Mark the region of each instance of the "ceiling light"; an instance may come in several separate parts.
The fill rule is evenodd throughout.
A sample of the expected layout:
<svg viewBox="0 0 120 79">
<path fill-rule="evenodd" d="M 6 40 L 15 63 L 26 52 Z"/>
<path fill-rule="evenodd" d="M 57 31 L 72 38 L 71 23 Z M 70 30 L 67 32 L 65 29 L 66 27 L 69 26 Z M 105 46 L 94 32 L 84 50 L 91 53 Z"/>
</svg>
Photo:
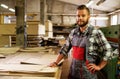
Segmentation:
<svg viewBox="0 0 120 79">
<path fill-rule="evenodd" d="M 89 0 L 87 4 L 86 5 L 87 7 L 91 5 L 91 3 L 92 5 L 94 1 L 90 0 Z"/>
<path fill-rule="evenodd" d="M 7 5 L 3 4 L 1 4 L 1 8 L 2 7 L 7 9 L 9 7 Z"/>
<path fill-rule="evenodd" d="M 11 8 L 9 8 L 10 11 L 15 12 L 15 10 Z"/>
<path fill-rule="evenodd" d="M 101 0 L 97 2 L 96 5 L 98 5 L 98 6 L 107 0 Z"/>
</svg>

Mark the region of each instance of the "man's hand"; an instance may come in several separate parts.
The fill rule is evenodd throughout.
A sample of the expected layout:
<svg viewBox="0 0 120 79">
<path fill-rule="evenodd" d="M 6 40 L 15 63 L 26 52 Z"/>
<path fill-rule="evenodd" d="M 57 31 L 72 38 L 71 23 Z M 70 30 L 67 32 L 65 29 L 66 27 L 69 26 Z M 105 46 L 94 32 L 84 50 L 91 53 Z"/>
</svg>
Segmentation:
<svg viewBox="0 0 120 79">
<path fill-rule="evenodd" d="M 99 71 L 101 68 L 100 67 L 96 65 L 91 63 L 92 64 L 88 64 L 87 67 L 88 70 L 93 73 L 96 71 Z"/>
<path fill-rule="evenodd" d="M 55 67 L 59 65 L 55 62 L 53 62 L 48 65 L 50 67 Z"/>
</svg>

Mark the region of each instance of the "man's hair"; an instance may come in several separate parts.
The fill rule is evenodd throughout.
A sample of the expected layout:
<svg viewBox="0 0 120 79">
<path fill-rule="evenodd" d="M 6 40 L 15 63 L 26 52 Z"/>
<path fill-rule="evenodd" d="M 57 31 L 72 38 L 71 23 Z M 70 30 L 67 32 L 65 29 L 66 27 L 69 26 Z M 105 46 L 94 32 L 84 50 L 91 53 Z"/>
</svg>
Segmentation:
<svg viewBox="0 0 120 79">
<path fill-rule="evenodd" d="M 77 8 L 77 10 L 82 10 L 86 9 L 89 15 L 90 15 L 90 11 L 89 8 L 84 5 L 79 5 Z"/>
</svg>

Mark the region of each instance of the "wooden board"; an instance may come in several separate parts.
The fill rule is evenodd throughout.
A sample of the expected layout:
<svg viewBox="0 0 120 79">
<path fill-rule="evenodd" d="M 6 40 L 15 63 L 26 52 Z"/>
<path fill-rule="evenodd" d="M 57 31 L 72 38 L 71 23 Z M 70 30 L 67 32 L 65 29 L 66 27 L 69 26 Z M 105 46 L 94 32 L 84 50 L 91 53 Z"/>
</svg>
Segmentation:
<svg viewBox="0 0 120 79">
<path fill-rule="evenodd" d="M 43 53 L 33 53 L 35 52 L 31 53 L 28 53 L 24 52 L 26 53 L 20 52 L 16 52 L 18 53 L 8 55 L 4 55 L 7 57 L 3 59 L 5 60 L 1 60 L 0 63 L 1 64 L 20 64 L 20 62 L 31 58 L 37 58 L 42 56 L 43 55 L 45 54 Z"/>
<path fill-rule="evenodd" d="M 35 64 L 44 65 L 48 65 L 52 62 L 56 60 L 54 59 L 56 59 L 57 55 L 46 54 L 44 55 L 43 55 L 39 58 L 32 58 L 22 61 L 21 60 L 21 64 Z"/>
<path fill-rule="evenodd" d="M 30 76 L 31 77 L 26 76 L 28 77 L 24 76 L 26 77 L 16 76 L 0 76 L 0 79 L 57 79 L 54 77 L 32 77 Z"/>
<path fill-rule="evenodd" d="M 45 52 L 43 53 L 47 52 L 51 52 L 52 50 L 52 49 L 45 47 L 35 47 L 31 48 L 27 48 L 18 50 L 21 52 Z"/>
<path fill-rule="evenodd" d="M 0 53 L 0 58 L 5 58 L 5 55 L 1 54 Z"/>
<path fill-rule="evenodd" d="M 21 48 L 17 47 L 5 47 L 7 48 L 3 47 L 1 48 L 0 49 L 0 53 L 4 54 L 8 54 L 15 53 Z"/>
<path fill-rule="evenodd" d="M 20 78 L 17 79 L 55 79 L 57 78 L 49 77 L 22 77 Z"/>
<path fill-rule="evenodd" d="M 27 65 L 13 64 L 0 64 L 0 72 L 19 72 L 23 73 L 21 72 L 26 73 L 55 73 L 56 72 L 58 68 L 56 67 L 49 67 L 45 65 Z"/>
</svg>

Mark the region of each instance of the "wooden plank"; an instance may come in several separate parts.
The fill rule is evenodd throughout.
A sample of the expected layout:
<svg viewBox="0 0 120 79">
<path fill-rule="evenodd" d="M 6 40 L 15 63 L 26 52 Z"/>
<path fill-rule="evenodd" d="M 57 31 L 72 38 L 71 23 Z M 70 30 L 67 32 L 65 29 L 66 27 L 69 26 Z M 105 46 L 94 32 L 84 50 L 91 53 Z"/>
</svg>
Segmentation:
<svg viewBox="0 0 120 79">
<path fill-rule="evenodd" d="M 5 58 L 5 55 L 1 54 L 0 53 L 0 58 Z"/>
<path fill-rule="evenodd" d="M 53 77 L 30 77 L 26 76 L 28 77 L 15 76 L 0 76 L 0 79 L 57 79 Z"/>
<path fill-rule="evenodd" d="M 22 77 L 20 78 L 17 79 L 55 79 L 57 78 L 49 77 Z"/>
<path fill-rule="evenodd" d="M 13 76 L 15 77 L 11 76 L 6 76 L 0 75 L 0 79 L 19 79 L 21 77 L 17 76 Z"/>
<path fill-rule="evenodd" d="M 45 65 L 27 65 L 13 64 L 0 64 L 0 72 L 4 71 L 5 72 L 17 72 L 30 73 L 55 73 L 56 72 L 58 68 L 56 67 L 52 68 L 54 67 L 49 67 Z"/>
<path fill-rule="evenodd" d="M 15 53 L 21 48 L 19 47 L 8 47 L 4 48 L 6 47 L 1 47 L 0 49 L 0 53 L 4 54 L 8 54 Z"/>
<path fill-rule="evenodd" d="M 41 66 L 37 65 L 26 65 L 12 64 L 0 64 L 0 71 L 11 71 L 15 72 L 13 71 L 23 72 L 21 71 L 25 72 L 29 72 L 29 71 L 33 72 L 37 71 L 36 72 L 44 68 L 46 66 L 43 66 L 39 65 Z"/>
<path fill-rule="evenodd" d="M 49 48 L 43 47 L 34 47 L 30 48 L 22 49 L 18 50 L 21 52 L 48 52 L 52 49 Z"/>
<path fill-rule="evenodd" d="M 43 65 L 47 65 L 51 63 L 49 62 L 52 62 L 56 59 L 57 55 L 46 54 L 44 55 L 40 56 L 42 57 L 36 58 L 32 58 L 22 61 L 21 60 L 21 64 L 34 64 Z"/>
<path fill-rule="evenodd" d="M 42 56 L 43 55 L 45 54 L 43 53 L 36 53 L 32 52 L 34 53 L 30 52 L 16 52 L 18 53 L 8 55 L 7 54 L 5 59 L 0 61 L 1 64 L 20 64 L 20 62 L 26 60 L 30 58 L 37 58 Z"/>
</svg>

